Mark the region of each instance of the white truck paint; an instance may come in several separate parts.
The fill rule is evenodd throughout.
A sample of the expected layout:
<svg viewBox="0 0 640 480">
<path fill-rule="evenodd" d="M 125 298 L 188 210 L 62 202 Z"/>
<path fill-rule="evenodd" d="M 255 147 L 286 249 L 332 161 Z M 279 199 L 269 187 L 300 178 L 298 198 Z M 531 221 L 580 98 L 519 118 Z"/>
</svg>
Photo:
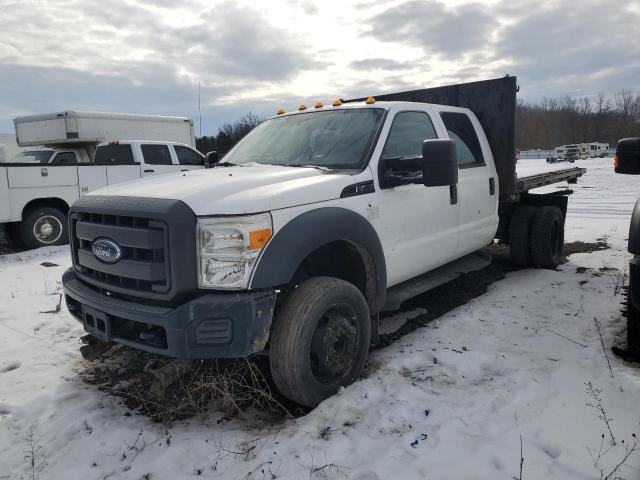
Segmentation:
<svg viewBox="0 0 640 480">
<path fill-rule="evenodd" d="M 46 155 L 51 152 L 52 160 L 40 163 L 12 163 L 0 166 L 0 223 L 13 223 L 13 233 L 30 248 L 65 243 L 68 239 L 66 216 L 69 206 L 83 195 L 106 186 L 151 176 L 204 168 L 204 156 L 189 144 L 173 142 L 145 141 L 123 141 L 101 143 L 96 147 L 95 162 L 90 162 L 86 149 L 37 149 Z M 62 155 L 77 155 L 77 162 L 56 162 L 56 158 Z M 27 151 L 21 155 L 30 155 Z"/>
<path fill-rule="evenodd" d="M 494 115 L 493 146 L 475 114 L 467 108 L 405 101 L 350 102 L 280 114 L 255 128 L 212 169 L 118 185 L 86 195 L 71 207 L 73 267 L 62 276 L 68 309 L 89 332 L 83 352 L 89 358 L 117 343 L 177 358 L 242 357 L 262 351 L 268 354 L 274 383 L 287 398 L 311 407 L 358 377 L 366 358 L 370 341 L 376 342 L 378 313 L 395 309 L 405 300 L 445 282 L 463 272 L 487 266 L 487 257 L 475 252 L 496 239 L 511 245 L 512 259 L 520 265 L 556 266 L 562 258 L 564 220 L 568 191 L 535 195 L 528 190 L 564 180 L 574 182 L 585 170 L 577 168 L 515 179 L 515 78 L 506 78 L 456 86 L 455 98 L 476 104 L 486 122 L 498 106 L 495 98 L 502 98 L 505 116 Z M 451 92 L 451 87 L 393 94 L 407 98 L 438 98 Z"/>
</svg>

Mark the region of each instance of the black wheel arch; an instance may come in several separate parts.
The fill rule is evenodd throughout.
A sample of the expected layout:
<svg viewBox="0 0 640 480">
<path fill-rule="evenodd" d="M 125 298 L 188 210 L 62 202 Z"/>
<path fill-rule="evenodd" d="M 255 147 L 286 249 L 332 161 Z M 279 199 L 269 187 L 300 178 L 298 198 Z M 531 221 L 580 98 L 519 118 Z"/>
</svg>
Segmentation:
<svg viewBox="0 0 640 480">
<path fill-rule="evenodd" d="M 338 207 L 323 207 L 303 213 L 290 221 L 272 238 L 260 258 L 251 282 L 251 289 L 269 288 L 286 285 L 290 283 L 305 260 L 321 248 L 336 242 L 350 244 L 361 257 L 367 279 L 366 295 L 371 310 L 373 293 L 378 306 L 384 304 L 387 283 L 385 258 L 379 236 L 369 221 L 354 211 Z"/>
</svg>

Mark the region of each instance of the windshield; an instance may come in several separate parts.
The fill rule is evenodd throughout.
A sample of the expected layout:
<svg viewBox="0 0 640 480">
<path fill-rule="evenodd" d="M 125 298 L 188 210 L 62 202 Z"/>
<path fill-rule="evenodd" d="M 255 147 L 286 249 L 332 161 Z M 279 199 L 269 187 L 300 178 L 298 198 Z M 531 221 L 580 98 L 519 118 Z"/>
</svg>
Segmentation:
<svg viewBox="0 0 640 480">
<path fill-rule="evenodd" d="M 370 144 L 373 140 L 384 113 L 382 109 L 367 108 L 363 109 L 349 109 L 334 111 L 321 111 L 274 118 L 262 123 L 251 132 L 233 149 L 224 158 L 224 163 L 240 165 L 247 163 L 298 166 L 314 166 L 339 169 L 361 169 Z"/>
<path fill-rule="evenodd" d="M 53 150 L 36 150 L 34 151 L 25 151 L 15 155 L 11 161 L 13 163 L 47 163 L 50 159 L 53 153 Z"/>
</svg>

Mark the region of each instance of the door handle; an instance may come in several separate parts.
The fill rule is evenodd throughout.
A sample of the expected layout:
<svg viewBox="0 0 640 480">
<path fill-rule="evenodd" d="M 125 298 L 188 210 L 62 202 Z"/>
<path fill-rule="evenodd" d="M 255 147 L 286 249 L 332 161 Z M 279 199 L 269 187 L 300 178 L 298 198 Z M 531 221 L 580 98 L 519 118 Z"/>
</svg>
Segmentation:
<svg viewBox="0 0 640 480">
<path fill-rule="evenodd" d="M 490 195 L 495 195 L 495 181 L 494 177 L 490 177 L 489 180 L 489 191 Z"/>
<path fill-rule="evenodd" d="M 454 205 L 458 203 L 458 198 L 457 185 L 454 184 L 449 186 L 450 194 L 450 205 Z"/>
<path fill-rule="evenodd" d="M 152 169 L 146 169 L 145 168 L 144 173 L 153 173 L 156 171 Z"/>
<path fill-rule="evenodd" d="M 179 171 L 184 172 L 189 171 L 189 169 L 182 169 Z"/>
</svg>

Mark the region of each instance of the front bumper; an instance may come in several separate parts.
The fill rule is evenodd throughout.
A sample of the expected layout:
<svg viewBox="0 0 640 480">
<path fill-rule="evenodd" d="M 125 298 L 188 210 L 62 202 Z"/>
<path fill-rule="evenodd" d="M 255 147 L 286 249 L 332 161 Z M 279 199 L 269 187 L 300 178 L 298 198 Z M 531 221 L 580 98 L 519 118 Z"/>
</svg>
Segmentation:
<svg viewBox="0 0 640 480">
<path fill-rule="evenodd" d="M 640 256 L 636 255 L 631 259 L 629 267 L 629 297 L 633 305 L 638 309 L 640 309 Z"/>
<path fill-rule="evenodd" d="M 72 268 L 64 273 L 62 280 L 67 307 L 70 313 L 83 325 L 85 330 L 102 341 L 119 343 L 145 351 L 177 358 L 201 359 L 243 357 L 264 349 L 268 341 L 276 296 L 275 291 L 264 291 L 228 293 L 208 293 L 175 307 L 153 305 L 131 302 L 104 294 L 90 287 L 78 279 Z"/>
</svg>

